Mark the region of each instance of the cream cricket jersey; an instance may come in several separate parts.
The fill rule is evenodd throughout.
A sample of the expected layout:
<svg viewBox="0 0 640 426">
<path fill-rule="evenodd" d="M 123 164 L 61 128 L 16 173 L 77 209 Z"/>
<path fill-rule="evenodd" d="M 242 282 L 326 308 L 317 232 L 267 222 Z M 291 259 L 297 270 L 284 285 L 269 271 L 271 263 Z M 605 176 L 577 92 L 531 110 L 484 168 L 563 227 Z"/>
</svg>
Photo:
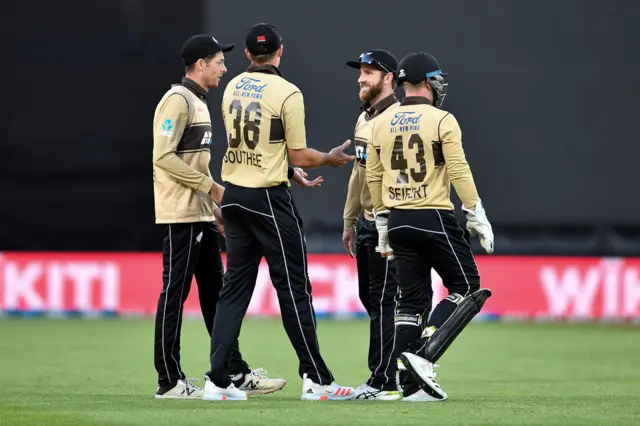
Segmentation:
<svg viewBox="0 0 640 426">
<path fill-rule="evenodd" d="M 461 130 L 457 121 L 452 114 L 432 106 L 426 97 L 407 97 L 391 114 L 385 115 L 384 119 L 376 120 L 373 139 L 373 149 L 369 150 L 366 178 L 370 188 L 374 208 L 378 211 L 391 208 L 402 209 L 439 209 L 454 210 L 450 197 L 450 189 L 452 184 L 465 207 L 474 211 L 479 198 L 473 178 L 463 150 Z"/>
<path fill-rule="evenodd" d="M 213 183 L 209 167 L 211 157 L 210 150 L 212 130 L 210 116 L 204 97 L 206 91 L 191 80 L 183 77 L 181 84 L 173 85 L 160 101 L 155 111 L 153 127 L 154 145 L 153 151 L 154 195 L 156 223 L 179 223 L 203 221 L 214 221 L 212 200 L 209 193 Z"/>
<path fill-rule="evenodd" d="M 374 125 L 374 120 L 386 111 L 398 105 L 397 98 L 393 94 L 379 101 L 376 105 L 365 110 L 359 117 L 356 124 L 354 136 L 356 161 L 355 161 L 349 181 L 347 196 L 343 213 L 344 229 L 355 229 L 359 214 L 363 210 L 365 219 L 371 221 L 375 220 L 372 211 L 373 206 L 368 186 L 366 182 L 366 167 L 368 147 L 372 142 Z"/>
<path fill-rule="evenodd" d="M 306 149 L 306 138 L 304 105 L 303 96 L 299 89 L 285 79 L 276 67 L 269 65 L 253 66 L 230 81 L 224 92 L 222 106 L 223 115 L 228 141 L 228 147 L 224 156 L 221 173 L 223 181 L 239 186 L 251 188 L 261 188 L 277 186 L 283 183 L 290 185 L 288 177 L 288 149 Z"/>
</svg>

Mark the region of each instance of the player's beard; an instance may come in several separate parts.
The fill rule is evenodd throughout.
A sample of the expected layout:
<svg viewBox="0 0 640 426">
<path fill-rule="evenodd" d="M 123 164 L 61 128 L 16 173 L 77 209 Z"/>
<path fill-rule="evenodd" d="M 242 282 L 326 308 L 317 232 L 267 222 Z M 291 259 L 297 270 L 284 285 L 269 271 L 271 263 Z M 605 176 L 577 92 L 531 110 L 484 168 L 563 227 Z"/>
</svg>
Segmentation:
<svg viewBox="0 0 640 426">
<path fill-rule="evenodd" d="M 361 101 L 366 102 L 371 102 L 371 100 L 375 98 L 382 92 L 384 83 L 384 81 L 381 77 L 377 84 L 370 86 L 365 87 L 366 91 L 365 89 L 364 93 L 361 87 L 360 96 Z"/>
</svg>

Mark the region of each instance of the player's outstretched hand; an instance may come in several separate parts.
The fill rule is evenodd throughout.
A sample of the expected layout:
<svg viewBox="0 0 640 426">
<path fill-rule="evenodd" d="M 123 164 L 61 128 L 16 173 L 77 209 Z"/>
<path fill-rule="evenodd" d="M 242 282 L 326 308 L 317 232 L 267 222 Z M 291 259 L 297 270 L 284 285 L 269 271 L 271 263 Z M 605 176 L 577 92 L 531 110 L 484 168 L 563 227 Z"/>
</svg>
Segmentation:
<svg viewBox="0 0 640 426">
<path fill-rule="evenodd" d="M 304 188 L 320 187 L 323 182 L 323 178 L 324 177 L 320 176 L 311 181 L 307 180 L 308 175 L 302 168 L 295 167 L 294 170 L 293 180 L 300 186 Z"/>
<path fill-rule="evenodd" d="M 341 145 L 332 149 L 327 156 L 327 165 L 334 167 L 340 167 L 354 160 L 355 156 L 348 155 L 344 153 L 345 149 L 350 146 L 352 140 L 347 140 Z"/>
</svg>

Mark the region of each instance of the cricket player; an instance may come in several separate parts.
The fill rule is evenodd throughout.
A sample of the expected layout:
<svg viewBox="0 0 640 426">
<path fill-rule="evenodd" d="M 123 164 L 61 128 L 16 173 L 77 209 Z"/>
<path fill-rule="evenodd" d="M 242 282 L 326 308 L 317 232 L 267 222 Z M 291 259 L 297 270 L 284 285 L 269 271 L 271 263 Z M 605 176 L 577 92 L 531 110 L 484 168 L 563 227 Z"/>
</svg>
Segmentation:
<svg viewBox="0 0 640 426">
<path fill-rule="evenodd" d="M 247 393 L 235 387 L 229 376 L 227 361 L 232 352 L 255 287 L 260 261 L 266 257 L 272 281 L 278 296 L 284 327 L 299 359 L 299 374 L 303 379 L 302 400 L 336 400 L 353 398 L 354 388 L 338 386 L 320 353 L 316 330 L 316 321 L 307 269 L 307 259 L 302 220 L 289 190 L 288 159 L 298 167 L 342 166 L 355 159 L 343 152 L 350 140 L 326 154 L 309 148 L 306 144 L 303 95 L 298 88 L 286 80 L 279 69 L 283 48 L 280 35 L 271 24 L 257 24 L 250 29 L 246 37 L 246 54 L 251 63 L 248 69 L 230 81 L 224 92 L 222 107 L 229 146 L 224 156 L 221 174 L 226 186 L 221 208 L 225 222 L 227 257 L 227 271 L 212 335 L 211 369 L 205 384 L 204 400 L 245 400 Z"/>
<path fill-rule="evenodd" d="M 218 240 L 218 229 L 214 220 L 221 220 L 219 205 L 224 188 L 213 180 L 209 169 L 211 136 L 211 121 L 205 98 L 209 89 L 216 88 L 225 72 L 224 55 L 235 46 L 220 44 L 210 35 L 198 35 L 188 39 L 183 46 L 181 56 L 186 67 L 186 75 L 179 84 L 175 84 L 164 95 L 156 108 L 153 127 L 154 144 L 153 153 L 154 188 L 156 222 L 165 225 L 163 248 L 163 288 L 158 301 L 155 328 L 155 365 L 158 375 L 158 387 L 155 397 L 159 399 L 202 399 L 203 391 L 186 378 L 180 364 L 180 338 L 183 305 L 188 296 L 194 274 L 197 282 L 201 309 L 207 330 L 211 334 L 224 272 Z M 238 387 L 253 395 L 275 392 L 284 386 L 285 380 L 267 378 L 263 369 L 252 371 L 242 358 L 236 340 L 230 353 L 229 377 Z"/>
<path fill-rule="evenodd" d="M 399 107 L 376 123 L 372 143 L 374 149 L 369 150 L 366 177 L 371 193 L 379 236 L 377 250 L 384 256 L 394 255 L 402 295 L 397 311 L 396 331 L 401 363 L 420 384 L 421 390 L 412 393 L 405 390 L 405 401 L 444 401 L 448 396 L 435 380 L 434 364 L 461 331 L 480 310 L 491 293 L 489 289 L 480 289 L 480 279 L 471 249 L 455 217 L 449 191 L 452 184 L 462 202 L 470 235 L 479 237 L 482 247 L 489 253 L 493 253 L 494 237 L 463 150 L 460 126 L 452 114 L 440 109 L 446 94 L 447 84 L 438 62 L 431 54 L 419 52 L 404 57 L 399 63 L 398 81 L 403 87 L 406 95 Z M 449 295 L 437 305 L 429 318 L 431 267 L 441 276 Z"/>
<path fill-rule="evenodd" d="M 363 104 L 361 113 L 356 124 L 354 137 L 356 158 L 349 181 L 343 216 L 344 221 L 343 242 L 346 251 L 353 257 L 355 251 L 361 300 L 370 318 L 368 365 L 371 372 L 370 378 L 356 390 L 355 399 L 376 400 L 396 400 L 401 398 L 396 381 L 395 336 L 394 318 L 398 286 L 396 280 L 395 267 L 392 257 L 383 257 L 374 251 L 378 238 L 366 176 L 367 147 L 372 138 L 374 123 L 399 104 L 394 92 L 396 84 L 397 59 L 388 50 L 372 49 L 360 55 L 358 61 L 348 61 L 346 65 L 360 70 L 358 81 L 360 88 L 359 96 Z"/>
</svg>

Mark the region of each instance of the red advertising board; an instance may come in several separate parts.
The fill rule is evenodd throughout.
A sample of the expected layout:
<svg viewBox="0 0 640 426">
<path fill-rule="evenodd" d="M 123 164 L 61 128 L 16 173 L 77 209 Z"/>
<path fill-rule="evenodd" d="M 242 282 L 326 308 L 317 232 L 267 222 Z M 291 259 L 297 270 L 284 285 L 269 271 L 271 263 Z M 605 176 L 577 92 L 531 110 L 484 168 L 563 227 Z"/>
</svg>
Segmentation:
<svg viewBox="0 0 640 426">
<path fill-rule="evenodd" d="M 162 263 L 160 254 L 119 253 L 26 253 L 4 252 L 0 254 L 0 312 L 102 312 L 150 314 L 154 312 L 161 286 Z M 493 297 L 486 303 L 483 313 L 503 317 L 585 319 L 611 318 L 616 319 L 640 319 L 640 259 L 552 257 L 477 256 L 483 286 L 493 290 Z M 308 266 L 315 308 L 319 314 L 351 314 L 364 311 L 359 301 L 355 260 L 345 255 L 317 255 L 309 255 Z M 277 299 L 269 278 L 267 264 L 262 262 L 255 291 L 249 309 L 248 315 L 279 315 Z M 433 279 L 436 302 L 447 295 L 440 278 L 434 271 Z M 185 313 L 198 313 L 197 291 L 192 291 L 185 306 Z"/>
</svg>

